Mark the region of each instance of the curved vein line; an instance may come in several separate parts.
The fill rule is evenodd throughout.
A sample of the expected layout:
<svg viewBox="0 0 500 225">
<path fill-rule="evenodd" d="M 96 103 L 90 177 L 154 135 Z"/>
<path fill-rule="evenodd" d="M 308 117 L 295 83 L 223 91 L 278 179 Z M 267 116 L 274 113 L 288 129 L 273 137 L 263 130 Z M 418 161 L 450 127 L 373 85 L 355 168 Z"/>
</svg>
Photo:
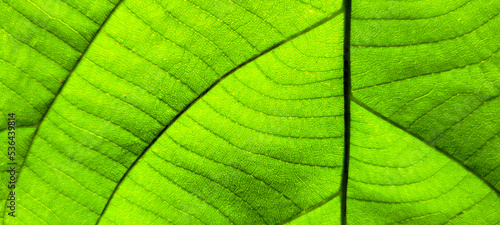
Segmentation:
<svg viewBox="0 0 500 225">
<path fill-rule="evenodd" d="M 173 166 L 186 171 L 195 175 L 203 178 L 214 183 L 227 190 L 236 197 L 240 199 L 256 212 L 261 218 L 263 220 L 262 216 L 246 201 L 227 188 L 218 183 L 202 175 L 191 170 L 185 168 L 181 166 L 174 164 L 171 162 L 159 156 L 155 153 L 151 151 L 155 157 L 157 157 L 163 161 Z M 231 222 L 235 224 L 229 217 L 229 216 L 225 214 L 220 211 L 220 208 L 215 207 L 212 203 L 210 203 L 205 199 L 204 199 L 192 192 L 188 190 L 184 187 L 175 182 L 164 174 L 157 170 L 156 168 L 146 161 L 145 163 L 152 169 L 161 176 L 168 180 L 183 190 L 195 196 L 204 202 L 218 211 L 224 216 Z"/>
<path fill-rule="evenodd" d="M 54 127 L 60 130 L 67 136 L 75 142 L 84 148 L 87 149 L 91 150 L 117 163 L 125 168 L 127 167 L 121 163 L 117 160 L 101 152 L 89 147 L 78 140 L 74 137 L 72 136 L 66 131 L 60 127 L 49 117 L 47 117 L 49 122 L 54 125 Z M 130 153 L 135 154 L 127 149 L 125 149 L 117 144 L 99 136 L 85 129 L 79 127 L 70 122 L 55 110 L 52 111 L 55 112 L 55 113 L 69 123 L 69 124 L 77 129 L 79 129 L 89 133 L 92 135 L 96 136 L 110 143 L 114 144 L 118 147 L 123 149 Z M 42 139 L 45 140 L 41 135 L 38 136 Z"/>
<path fill-rule="evenodd" d="M 343 94 L 338 95 L 324 96 L 307 98 L 297 99 L 283 99 L 270 96 L 263 93 L 251 87 L 247 84 L 246 84 L 242 81 L 236 76 L 233 78 L 237 80 L 247 88 L 256 93 L 259 95 L 275 100 L 280 101 L 304 101 L 320 99 L 330 99 L 343 96 Z"/>
<path fill-rule="evenodd" d="M 159 125 L 165 126 L 165 124 L 163 124 L 151 115 L 146 112 L 142 109 L 137 106 L 109 93 L 106 92 L 95 85 L 93 84 L 82 76 L 78 75 L 78 73 L 74 72 L 74 76 L 76 76 L 82 79 L 84 82 L 88 84 L 96 90 L 97 90 L 100 92 L 105 96 L 107 95 L 125 104 L 133 108 L 138 110 L 148 117 L 153 120 Z"/>
<path fill-rule="evenodd" d="M 452 191 L 460 185 L 467 177 L 471 175 L 469 172 L 463 179 L 450 189 L 446 191 L 445 192 L 431 198 L 420 200 L 408 201 L 404 202 L 400 202 L 382 201 L 376 200 L 360 199 L 349 197 L 349 199 L 365 202 L 379 203 L 382 204 L 407 204 L 425 202 L 435 200 L 447 194 Z"/>
<path fill-rule="evenodd" d="M 335 193 L 321 202 L 319 204 L 315 205 L 308 209 L 303 211 L 297 215 L 286 220 L 280 223 L 279 224 L 279 225 L 283 225 L 291 222 L 292 221 L 297 219 L 305 215 L 326 204 L 331 201 L 337 197 L 341 194 L 340 190 Z"/>
<path fill-rule="evenodd" d="M 262 75 L 273 83 L 277 84 L 278 85 L 286 87 L 291 86 L 304 86 L 314 84 L 321 83 L 334 80 L 343 79 L 343 77 L 335 77 L 322 80 L 315 81 L 298 84 L 288 83 L 282 83 L 278 82 L 267 75 L 262 69 L 259 65 L 258 62 L 255 62 L 253 63 Z M 334 69 L 337 70 L 342 70 L 342 68 L 338 69 Z"/>
<path fill-rule="evenodd" d="M 185 83 L 180 79 L 169 73 L 169 71 L 168 71 L 156 64 L 151 61 L 138 53 L 134 51 L 128 47 L 124 44 L 120 42 L 109 34 L 107 32 L 103 31 L 103 35 L 104 34 L 108 37 L 114 41 L 119 45 L 135 55 L 152 65 L 163 71 L 170 76 L 175 79 L 179 82 L 185 87 L 189 89 L 193 94 L 197 94 L 196 93 L 189 85 Z"/>
<path fill-rule="evenodd" d="M 434 41 L 417 43 L 401 45 L 392 45 L 388 46 L 376 45 L 351 45 L 352 47 L 361 48 L 387 48 L 408 47 L 421 45 L 428 44 L 438 44 L 442 42 L 458 39 L 474 32 L 478 30 L 494 19 L 500 15 L 500 11 L 499 9 L 498 13 L 474 29 L 470 31 L 460 35 L 453 37 L 443 39 Z"/>
<path fill-rule="evenodd" d="M 52 209 L 48 207 L 40 201 L 32 196 L 27 192 L 21 189 L 23 188 L 21 187 L 19 187 L 25 194 L 32 199 L 52 213 L 61 224 L 63 224 L 62 220 L 60 218 Z M 27 209 L 29 208 L 24 207 L 26 210 L 31 211 L 31 210 Z M 21 205 L 20 203 L 17 204 Z"/>
<path fill-rule="evenodd" d="M 53 63 L 58 67 L 59 67 L 63 70 L 67 72 L 69 72 L 70 71 L 63 66 L 57 62 L 53 59 L 49 57 L 33 47 L 25 43 L 19 39 L 13 36 L 9 33 L 1 26 L 0 27 L 1 31 L 2 30 L 9 36 L 14 40 L 22 44 L 23 45 L 28 47 L 41 56 L 45 58 L 49 61 Z"/>
<path fill-rule="evenodd" d="M 481 100 L 481 99 L 474 94 L 466 94 L 458 93 L 446 99 L 446 100 L 435 106 L 430 110 L 426 112 L 420 116 L 413 122 L 408 126 L 408 129 L 410 129 L 420 121 L 421 119 L 426 118 L 426 116 L 433 112 L 433 111 L 437 110 L 441 107 L 447 103 L 460 96 L 471 96 Z"/>
<path fill-rule="evenodd" d="M 43 115 L 43 113 L 41 112 L 30 103 L 30 101 L 29 101 L 22 96 L 14 90 L 9 87 L 3 83 L 1 81 L 0 83 L 1 85 L 5 87 L 11 92 L 17 95 L 21 99 L 25 101 L 29 106 L 37 112 L 39 113 L 37 114 Z"/>
<path fill-rule="evenodd" d="M 16 123 L 15 129 L 26 128 L 32 128 L 37 127 L 36 123 L 35 125 L 23 125 L 17 126 L 17 125 Z M 8 130 L 8 128 L 4 128 L 6 129 L 1 129 L 0 132 L 2 132 Z"/>
<path fill-rule="evenodd" d="M 201 10 L 206 12 L 211 16 L 223 24 L 230 29 L 239 36 L 241 37 L 241 39 L 248 43 L 254 50 L 258 51 L 258 49 L 244 37 L 238 32 L 223 20 L 217 17 L 207 10 L 201 7 L 196 5 L 190 1 L 188 0 L 184 0 L 184 1 L 189 3 L 195 7 Z"/>
<path fill-rule="evenodd" d="M 59 21 L 63 24 L 67 26 L 68 28 L 72 30 L 85 40 L 85 42 L 89 43 L 89 39 L 88 41 L 82 34 L 66 23 L 60 19 L 53 17 L 47 13 L 47 12 L 43 10 L 37 5 L 29 0 L 25 0 L 29 2 L 43 13 L 49 17 L 50 19 Z M 92 41 L 92 38 L 91 39 Z"/>
<path fill-rule="evenodd" d="M 151 210 L 133 202 L 125 197 L 118 194 L 116 194 L 117 196 L 133 205 L 134 207 L 138 207 L 139 208 L 146 212 L 148 212 L 164 220 L 169 224 L 177 225 L 179 224 L 174 224 L 170 219 L 166 218 L 163 216 L 156 213 Z M 148 190 L 143 187 L 139 185 L 137 186 L 139 186 L 145 190 L 148 191 Z M 129 179 L 135 183 L 138 183 L 133 180 L 133 179 Z M 107 218 L 103 218 L 105 219 L 108 221 L 110 221 L 106 219 Z M 189 213 L 188 215 L 192 217 Z M 149 223 L 152 224 L 156 224 L 154 223 Z M 167 203 L 167 204 L 171 206 L 171 205 Z M 178 208 L 173 207 L 176 209 Z M 180 212 L 184 213 L 183 211 Z M 193 218 L 198 219 L 194 217 L 193 217 Z M 115 224 L 117 223 L 112 222 Z M 178 211 L 180 211 L 179 209 Z"/>
<path fill-rule="evenodd" d="M 488 197 L 491 192 L 487 194 L 485 194 L 485 195 L 482 199 L 476 202 L 467 208 L 462 210 L 461 212 L 456 214 L 455 216 L 451 218 L 444 224 L 443 225 L 449 224 L 451 221 L 457 218 L 465 212 L 468 211 L 478 205 Z"/>
<path fill-rule="evenodd" d="M 71 5 L 63 0 L 59 0 L 70 8 L 74 10 L 85 17 L 89 20 L 94 24 L 97 26 L 101 26 L 97 23 L 99 22 L 94 21 L 93 19 L 89 17 L 85 14 L 75 7 Z"/>
<path fill-rule="evenodd" d="M 406 21 L 423 20 L 427 20 L 436 18 L 444 16 L 446 16 L 462 8 L 466 5 L 472 2 L 474 0 L 470 0 L 468 1 L 467 1 L 461 5 L 452 10 L 445 13 L 429 17 L 415 18 L 409 18 L 405 19 L 399 18 L 353 18 L 353 20 L 369 20 L 367 21 L 373 20 L 377 20 L 396 21 Z"/>
<path fill-rule="evenodd" d="M 3 1 L 5 4 L 18 13 L 32 24 L 52 35 L 61 41 L 75 51 L 79 53 L 83 53 L 76 49 L 76 47 L 70 44 L 64 40 L 60 37 L 55 34 L 51 31 L 47 29 L 42 27 L 34 22 L 29 18 L 18 10 L 9 4 L 4 1 Z M 77 32 L 86 42 L 87 40 Z M 75 30 L 70 27 L 74 32 Z"/>
<path fill-rule="evenodd" d="M 449 161 L 443 166 L 436 171 L 430 176 L 425 178 L 425 179 L 414 182 L 398 184 L 386 184 L 372 183 L 364 181 L 354 179 L 350 177 L 349 180 L 352 181 L 368 185 L 379 186 L 386 186 L 397 187 L 408 186 L 417 185 L 433 178 L 452 162 L 453 161 L 449 159 Z"/>
<path fill-rule="evenodd" d="M 300 163 L 296 162 L 288 161 L 271 156 L 250 151 L 240 147 L 233 143 L 228 140 L 219 134 L 209 129 L 201 124 L 197 121 L 192 118 L 188 115 L 186 113 L 186 117 L 187 117 L 193 121 L 198 125 L 209 132 L 210 133 L 218 137 L 230 145 L 244 152 L 251 153 L 249 154 L 260 156 L 274 160 L 276 160 L 286 164 L 290 164 L 295 165 L 313 167 L 325 168 L 334 169 L 339 168 L 341 167 L 330 166 L 320 165 L 316 165 Z"/>
<path fill-rule="evenodd" d="M 232 3 L 237 6 L 244 11 L 248 13 L 254 17 L 259 19 L 266 24 L 269 25 L 270 28 L 276 31 L 283 37 L 285 37 L 285 35 L 271 24 L 266 20 L 261 17 L 261 16 L 257 14 L 257 12 L 255 13 L 248 10 L 244 7 L 240 5 L 232 0 L 228 0 Z"/>
<path fill-rule="evenodd" d="M 26 168 L 30 171 L 44 183 L 48 185 L 50 188 L 54 190 L 60 195 L 81 206 L 82 206 L 87 209 L 92 213 L 97 215 L 97 212 L 95 212 L 86 206 L 69 197 L 58 190 L 53 185 L 49 183 L 43 179 L 36 173 L 31 168 L 27 167 Z M 41 159 L 40 161 L 42 161 Z"/>
<path fill-rule="evenodd" d="M 465 163 L 471 158 L 475 155 L 482 151 L 483 151 L 483 149 L 487 147 L 493 140 L 495 140 L 496 137 L 499 137 L 500 133 L 500 131 L 499 131 L 487 140 L 472 154 L 464 160 L 464 164 Z"/>
<path fill-rule="evenodd" d="M 213 46 L 217 48 L 222 54 L 226 58 L 235 66 L 236 64 L 225 52 L 224 50 L 220 48 L 220 46 L 216 44 L 206 36 L 203 35 L 192 27 L 188 26 L 185 22 L 181 21 L 180 19 L 176 17 L 171 13 L 162 5 L 155 0 L 152 0 L 156 3 L 162 8 L 165 13 L 166 13 L 172 18 L 179 22 L 179 24 L 180 24 L 186 27 L 197 34 L 201 37 L 206 40 Z"/>
<path fill-rule="evenodd" d="M 283 60 L 279 57 L 277 56 L 275 52 L 272 52 L 274 58 L 276 58 L 281 64 L 287 68 L 288 68 L 295 71 L 309 73 L 324 73 L 333 71 L 337 70 L 341 70 L 343 68 L 339 68 L 324 70 L 313 70 L 315 71 L 306 70 L 295 68 L 289 65 Z M 338 58 L 343 55 L 335 55 L 337 56 L 333 56 L 330 58 Z M 305 57 L 309 57 L 311 56 L 307 56 Z M 315 58 L 319 58 L 321 57 L 317 57 Z M 300 53 L 302 54 L 301 51 Z"/>
<path fill-rule="evenodd" d="M 203 63 L 211 70 L 216 74 L 218 75 L 218 74 L 215 70 L 215 69 L 199 56 L 195 54 L 186 48 L 180 45 L 172 40 L 169 39 L 163 35 L 158 31 L 151 26 L 151 25 L 147 23 L 140 17 L 137 14 L 127 7 L 125 7 L 133 16 L 137 18 L 138 21 L 140 21 L 148 27 L 154 32 L 156 33 L 161 37 L 168 42 L 169 42 L 176 46 L 195 57 L 196 58 Z M 124 46 L 123 44 L 119 42 L 115 39 L 116 41 Z M 133 51 L 129 49 L 129 50 L 133 52 Z M 197 92 L 192 91 L 195 93 Z"/>
<path fill-rule="evenodd" d="M 20 203 L 17 203 L 18 205 L 26 210 L 33 215 L 38 219 L 46 224 L 49 225 L 47 222 L 42 219 L 31 210 L 25 207 Z M 25 224 L 24 222 L 19 219 L 16 220 L 19 221 L 23 224 Z M 32 222 L 31 220 L 30 222 Z"/>
<path fill-rule="evenodd" d="M 439 134 L 436 138 L 432 140 L 432 143 L 435 143 L 449 131 L 454 129 L 460 125 L 460 124 L 473 115 L 474 115 L 475 112 L 479 110 L 493 100 L 500 96 L 500 95 L 486 101 L 483 101 L 483 104 L 480 105 L 472 111 L 466 116 L 462 118 L 451 126 L 447 128 Z M 456 152 L 452 153 L 453 154 Z"/>
<path fill-rule="evenodd" d="M 219 162 L 219 161 L 200 154 L 199 153 L 189 149 L 183 145 L 178 142 L 172 137 L 166 133 L 170 140 L 183 149 L 202 158 L 206 159 L 214 163 L 221 165 L 225 167 L 230 167 L 243 173 L 251 177 L 278 193 L 279 194 L 299 209 L 301 210 L 303 209 L 299 206 L 292 200 L 282 192 L 279 191 L 274 187 L 267 183 L 262 179 L 257 177 L 250 173 L 242 169 L 236 167 L 232 165 L 227 165 L 222 162 Z"/>
<path fill-rule="evenodd" d="M 42 83 L 20 68 L 11 63 L 7 61 L 2 58 L 0 58 L 0 61 L 4 62 L 9 65 L 20 71 L 24 74 L 29 78 L 37 83 L 54 96 L 55 93 L 54 92 L 50 90 Z M 48 75 L 51 77 L 53 77 L 49 75 L 51 74 Z"/>
<path fill-rule="evenodd" d="M 176 210 L 197 220 L 201 222 L 201 223 L 205 223 L 199 219 L 201 218 L 199 218 L 195 217 L 195 216 L 180 209 L 171 204 L 166 200 L 147 188 L 140 184 L 136 181 L 134 179 L 130 178 L 131 181 L 144 190 L 152 194 L 162 201 Z M 138 206 L 143 209 L 152 213 L 166 220 L 168 220 L 168 219 L 156 213 L 151 210 L 141 206 L 139 204 L 135 203 L 128 199 L 123 196 L 119 195 L 117 195 L 124 199 L 128 201 L 136 206 Z"/>
<path fill-rule="evenodd" d="M 267 116 L 279 118 L 286 118 L 291 119 L 289 118 L 296 119 L 311 119 L 324 118 L 328 118 L 343 117 L 343 115 L 335 115 L 315 116 L 285 116 L 269 114 L 265 112 L 261 111 L 260 111 L 249 106 L 240 101 L 237 97 L 228 91 L 224 86 L 225 85 L 220 85 L 221 89 L 229 96 L 233 98 L 237 102 L 245 108 L 247 108 L 259 114 L 261 114 Z"/>
<path fill-rule="evenodd" d="M 124 127 L 119 125 L 112 121 L 98 116 L 90 113 L 80 108 L 74 103 L 68 100 L 65 96 L 61 94 L 62 95 L 58 95 L 72 106 L 78 110 L 91 116 L 104 121 L 109 122 L 109 123 L 114 125 L 125 131 L 136 138 L 140 141 L 146 144 L 148 142 L 141 138 L 135 135 L 135 134 Z"/>
<path fill-rule="evenodd" d="M 66 154 L 58 148 L 56 147 L 55 146 L 40 135 L 40 139 L 47 143 L 49 145 L 53 147 L 58 152 L 63 156 L 72 162 L 74 162 L 86 168 L 100 176 L 106 178 L 106 179 L 115 183 L 117 182 L 108 177 L 103 174 L 100 173 L 93 169 L 88 166 L 87 166 L 73 158 L 69 157 L 70 156 Z"/>
<path fill-rule="evenodd" d="M 201 99 L 205 104 L 215 112 L 224 118 L 225 118 L 235 124 L 252 131 L 258 133 L 270 136 L 280 137 L 283 138 L 302 139 L 311 139 L 315 140 L 330 139 L 336 139 L 344 137 L 342 136 L 335 136 L 315 137 L 308 137 L 292 136 L 288 136 L 280 134 L 272 133 L 259 130 L 250 127 L 240 123 L 236 121 L 228 116 L 223 114 L 215 109 L 212 105 L 208 103 L 208 101 Z"/>
<path fill-rule="evenodd" d="M 446 218 L 447 218 L 447 216 L 440 212 L 435 212 L 437 213 L 428 213 L 423 215 L 411 217 L 394 223 L 391 224 L 393 225 L 398 224 L 400 225 L 404 223 L 406 221 L 412 221 L 412 220 L 426 217 L 435 215 L 440 215 Z"/>
<path fill-rule="evenodd" d="M 350 156 L 350 158 L 365 164 L 377 167 L 385 168 L 398 169 L 405 169 L 410 168 L 424 161 L 430 155 L 432 151 L 429 151 L 425 156 L 421 158 L 417 161 L 409 165 L 407 165 L 403 167 L 390 166 L 374 164 L 366 161 L 364 161 L 352 156 Z M 351 145 L 356 146 L 355 144 L 351 143 Z M 365 148 L 361 146 L 360 146 L 358 147 Z"/>
<path fill-rule="evenodd" d="M 127 80 L 124 78 L 118 75 L 113 73 L 107 69 L 93 61 L 88 58 L 86 58 L 84 59 L 90 62 L 111 75 L 118 78 L 118 79 L 122 80 L 127 83 L 140 89 L 145 91 L 149 94 L 163 103 L 173 111 L 175 112 L 179 112 L 177 110 L 170 105 L 164 100 L 160 98 L 146 89 L 139 85 Z"/>
<path fill-rule="evenodd" d="M 91 193 L 97 197 L 101 197 L 103 199 L 107 199 L 104 196 L 95 192 L 89 188 L 85 187 L 81 182 L 79 182 L 74 178 L 66 173 L 51 165 L 41 158 L 37 156 L 38 155 L 32 153 L 32 155 L 38 158 L 42 163 L 47 165 L 51 170 L 56 171 L 60 174 L 69 178 L 69 179 L 77 184 L 82 188 Z M 52 185 L 50 186 L 54 186 L 56 185 Z M 75 202 L 77 201 L 75 200 L 74 200 Z M 48 184 L 48 181 L 47 182 Z M 55 190 L 55 187 L 54 188 Z"/>
<path fill-rule="evenodd" d="M 497 50 L 493 52 L 490 56 L 476 63 L 468 64 L 464 66 L 452 68 L 450 69 L 441 71 L 426 73 L 411 77 L 407 77 L 402 79 L 393 80 L 388 82 L 378 84 L 370 86 L 367 86 L 353 90 L 354 92 L 370 88 L 375 87 L 386 85 L 394 83 L 411 79 L 416 78 L 422 77 L 430 75 L 437 75 L 442 73 L 449 72 L 462 69 L 465 69 L 472 66 L 479 65 L 490 60 L 490 59 L 494 58 L 497 53 L 500 52 L 500 48 L 497 49 Z"/>
</svg>

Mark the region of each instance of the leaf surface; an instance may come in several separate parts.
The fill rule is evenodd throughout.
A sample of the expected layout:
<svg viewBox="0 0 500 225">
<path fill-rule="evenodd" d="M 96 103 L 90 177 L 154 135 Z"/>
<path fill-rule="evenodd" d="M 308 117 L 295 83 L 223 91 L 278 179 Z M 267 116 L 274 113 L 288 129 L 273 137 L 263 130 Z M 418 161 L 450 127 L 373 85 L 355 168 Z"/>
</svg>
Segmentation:
<svg viewBox="0 0 500 225">
<path fill-rule="evenodd" d="M 3 224 L 410 224 L 498 224 L 500 203 L 500 102 L 500 62 L 497 57 L 500 41 L 500 2 L 496 0 L 446 1 L 383 1 L 367 0 L 351 1 L 260 1 L 144 0 L 102 1 L 1 1 L 1 18 L 0 76 L 2 123 L 0 133 L 6 136 L 7 112 L 17 112 L 16 138 L 20 171 L 16 191 L 16 217 L 8 216 L 8 208 L 4 207 Z M 4 173 L 1 180 L 7 184 L 10 174 Z M 2 187 L 2 195 L 7 196 L 9 189 Z M 2 160 L 5 170 L 9 161 Z"/>
</svg>

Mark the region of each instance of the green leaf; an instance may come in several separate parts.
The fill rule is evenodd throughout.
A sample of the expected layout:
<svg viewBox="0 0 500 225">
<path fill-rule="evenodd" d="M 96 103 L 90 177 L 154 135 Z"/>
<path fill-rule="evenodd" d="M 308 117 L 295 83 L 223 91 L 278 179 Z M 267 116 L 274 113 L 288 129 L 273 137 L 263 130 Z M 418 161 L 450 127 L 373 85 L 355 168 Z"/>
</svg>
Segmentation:
<svg viewBox="0 0 500 225">
<path fill-rule="evenodd" d="M 8 113 L 16 112 L 16 160 L 15 217 L 9 216 L 11 200 L 2 202 L 4 224 L 418 224 L 500 224 L 500 115 L 500 61 L 496 54 L 500 46 L 500 2 L 496 0 L 384 1 L 357 0 L 353 2 L 336 0 L 323 1 L 155 0 L 77 1 L 3 0 L 0 4 L 0 87 L 1 135 L 8 138 Z M 2 141 L 2 170 L 9 170 L 8 141 Z M 11 178 L 10 173 L 3 173 L 0 194 L 6 198 L 11 196 L 6 185 Z"/>
</svg>

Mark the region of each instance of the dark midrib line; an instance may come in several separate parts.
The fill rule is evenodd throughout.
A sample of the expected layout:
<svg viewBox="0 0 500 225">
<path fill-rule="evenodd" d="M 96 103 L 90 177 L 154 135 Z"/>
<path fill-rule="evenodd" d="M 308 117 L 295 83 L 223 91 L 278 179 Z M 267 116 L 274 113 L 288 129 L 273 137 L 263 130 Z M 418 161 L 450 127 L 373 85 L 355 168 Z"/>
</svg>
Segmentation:
<svg viewBox="0 0 500 225">
<path fill-rule="evenodd" d="M 200 100 L 203 96 L 216 86 L 223 80 L 230 75 L 242 67 L 254 61 L 264 55 L 284 44 L 322 25 L 331 20 L 344 11 L 344 8 L 342 8 L 337 11 L 329 16 L 321 20 L 300 32 L 293 35 L 281 41 L 262 52 L 247 60 L 231 70 L 226 73 L 222 76 L 214 83 L 209 87 L 199 94 L 197 98 L 192 101 L 177 114 L 165 127 L 151 142 L 144 150 L 136 159 L 127 170 L 120 180 L 119 180 L 104 207 L 99 217 L 96 222 L 96 225 L 98 224 L 103 216 L 120 185 L 127 176 L 132 169 L 137 163 L 145 154 L 150 148 L 166 131 L 181 116 L 194 104 Z"/>
<path fill-rule="evenodd" d="M 420 136 L 411 132 L 406 128 L 388 118 L 372 109 L 365 104 L 355 98 L 351 92 L 351 100 L 371 113 L 403 131 L 409 135 L 419 140 L 447 157 L 455 162 L 474 175 L 484 183 L 494 192 L 500 197 L 500 191 L 496 188 L 489 182 L 482 177 L 482 176 L 459 160 L 445 151 L 436 146 L 431 142 L 426 140 Z"/>
<path fill-rule="evenodd" d="M 39 129 L 44 120 L 54 104 L 55 101 L 66 85 L 72 74 L 78 66 L 90 47 L 109 19 L 119 6 L 123 0 L 120 0 L 110 12 L 99 28 L 94 35 L 81 55 L 75 63 L 72 69 L 68 72 L 68 76 L 63 82 L 60 89 L 59 89 L 49 107 L 41 118 L 40 122 L 36 125 L 36 129 L 27 151 L 23 162 L 20 167 L 16 182 L 16 183 L 19 181 L 21 173 L 30 154 L 29 154 L 34 141 L 38 134 Z M 5 218 L 6 218 L 5 214 L 7 211 L 7 207 L 8 200 L 6 203 L 4 210 L 4 217 L 2 220 L 2 224 L 5 224 Z"/>
<path fill-rule="evenodd" d="M 350 53 L 351 13 L 351 0 L 344 0 L 343 4 L 345 8 L 344 29 L 344 80 L 343 84 L 344 88 L 344 135 L 344 155 L 342 176 L 341 187 L 341 225 L 347 225 L 347 197 L 348 175 L 349 169 L 350 147 L 350 137 L 351 131 L 350 127 L 351 121 L 351 113 L 350 109 L 351 95 L 351 78 L 350 57 Z"/>
</svg>

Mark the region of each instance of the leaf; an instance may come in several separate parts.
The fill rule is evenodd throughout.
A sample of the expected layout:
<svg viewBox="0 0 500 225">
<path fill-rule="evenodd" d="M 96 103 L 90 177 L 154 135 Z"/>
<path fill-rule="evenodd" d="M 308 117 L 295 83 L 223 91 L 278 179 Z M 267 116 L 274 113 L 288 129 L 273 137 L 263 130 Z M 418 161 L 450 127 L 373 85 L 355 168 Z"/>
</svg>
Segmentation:
<svg viewBox="0 0 500 225">
<path fill-rule="evenodd" d="M 16 188 L 16 217 L 8 216 L 9 209 L 4 207 L 4 224 L 320 224 L 445 224 L 496 224 L 500 222 L 500 173 L 498 97 L 500 88 L 498 52 L 500 2 L 494 0 L 413 2 L 359 0 L 343 4 L 339 1 L 213 1 L 187 0 L 163 1 L 152 0 L 94 1 L 4 1 L 0 4 L 2 33 L 0 55 L 3 121 L 0 133 L 7 137 L 7 113 L 16 111 L 16 129 L 18 174 Z M 11 175 L 5 172 L 1 181 L 6 184 Z M 7 197 L 10 190 L 3 186 L 1 194 Z M 9 160 L 5 159 L 1 167 L 7 171 Z M 2 150 L 9 144 L 2 142 Z"/>
</svg>

